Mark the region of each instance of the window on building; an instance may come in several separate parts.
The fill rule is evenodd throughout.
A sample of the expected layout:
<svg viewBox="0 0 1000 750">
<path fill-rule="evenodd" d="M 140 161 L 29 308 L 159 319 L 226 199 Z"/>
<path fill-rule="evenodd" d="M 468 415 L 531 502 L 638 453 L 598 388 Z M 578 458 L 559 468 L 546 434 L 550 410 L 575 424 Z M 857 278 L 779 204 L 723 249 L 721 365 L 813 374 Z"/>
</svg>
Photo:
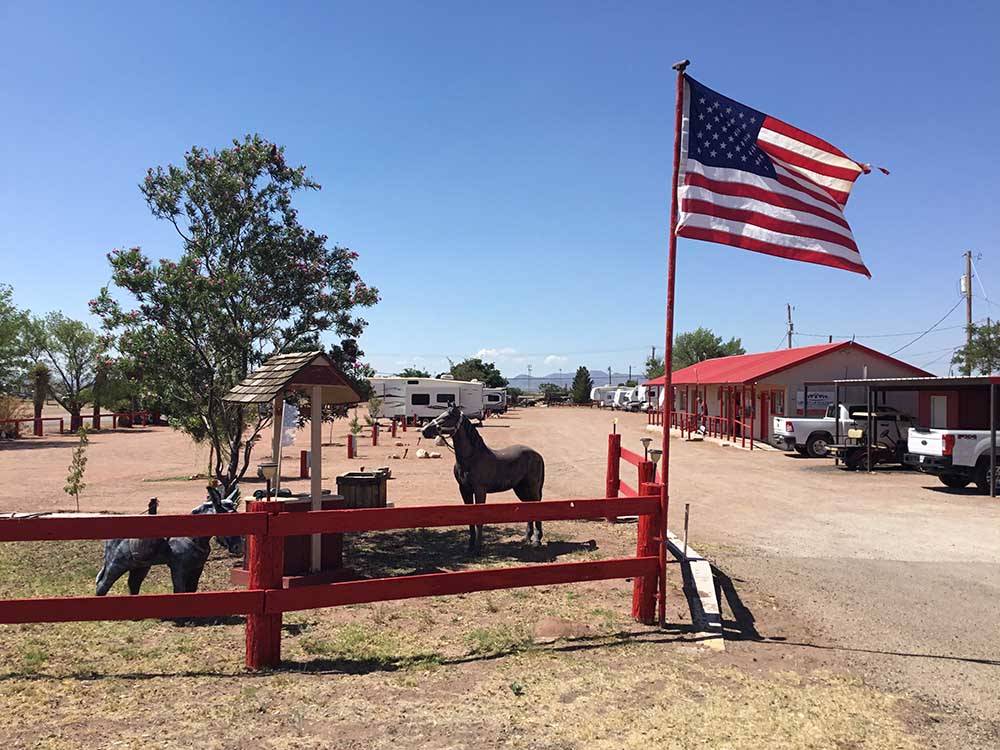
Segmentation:
<svg viewBox="0 0 1000 750">
<path fill-rule="evenodd" d="M 436 395 L 436 399 L 437 403 L 452 403 L 456 402 L 456 398 L 455 394 L 440 393 Z"/>
<path fill-rule="evenodd" d="M 421 405 L 421 406 L 430 404 L 430 394 L 424 393 L 415 393 L 411 395 L 411 405 Z"/>
</svg>

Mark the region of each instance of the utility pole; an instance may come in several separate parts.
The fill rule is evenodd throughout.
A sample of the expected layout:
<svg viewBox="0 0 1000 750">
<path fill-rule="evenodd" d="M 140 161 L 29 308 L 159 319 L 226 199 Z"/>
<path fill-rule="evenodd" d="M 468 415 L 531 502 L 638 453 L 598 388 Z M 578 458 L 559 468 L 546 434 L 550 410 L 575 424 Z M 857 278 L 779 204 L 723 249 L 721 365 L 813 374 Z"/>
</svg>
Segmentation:
<svg viewBox="0 0 1000 750">
<path fill-rule="evenodd" d="M 792 318 L 792 307 L 790 303 L 786 303 L 787 313 L 787 348 L 793 348 L 793 338 L 794 326 Z"/>
<path fill-rule="evenodd" d="M 967 335 L 966 358 L 963 375 L 971 375 L 972 370 L 971 363 L 971 347 L 973 331 L 972 288 L 972 250 L 965 252 L 966 265 L 964 279 L 964 287 L 963 291 L 966 298 L 966 314 L 967 322 L 966 331 Z"/>
<path fill-rule="evenodd" d="M 612 368 L 610 365 L 608 368 L 608 378 L 609 380 L 608 385 L 610 386 L 612 383 Z"/>
<path fill-rule="evenodd" d="M 628 381 L 631 382 L 632 380 L 632 367 L 633 366 L 629 365 L 629 370 Z"/>
</svg>

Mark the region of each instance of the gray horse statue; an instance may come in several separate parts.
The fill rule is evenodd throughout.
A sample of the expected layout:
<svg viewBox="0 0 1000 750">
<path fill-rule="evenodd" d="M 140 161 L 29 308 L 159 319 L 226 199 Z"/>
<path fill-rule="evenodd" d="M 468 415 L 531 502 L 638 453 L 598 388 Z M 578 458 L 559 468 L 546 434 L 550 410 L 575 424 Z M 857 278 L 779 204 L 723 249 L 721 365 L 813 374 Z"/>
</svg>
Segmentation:
<svg viewBox="0 0 1000 750">
<path fill-rule="evenodd" d="M 128 587 L 130 595 L 138 595 L 142 584 L 153 565 L 164 564 L 170 568 L 174 593 L 195 592 L 210 552 L 210 537 L 173 537 L 169 538 L 117 539 L 104 541 L 104 564 L 96 579 L 96 594 L 103 597 L 121 576 L 128 572 Z M 207 500 L 193 510 L 192 514 L 232 513 L 238 509 L 238 489 L 225 499 L 217 488 L 209 486 Z M 242 554 L 243 545 L 242 536 L 216 537 L 216 541 L 234 555 Z M 149 505 L 148 513 L 155 516 L 157 506 L 154 498 Z"/>
<path fill-rule="evenodd" d="M 493 451 L 488 447 L 476 428 L 465 416 L 459 406 L 451 405 L 443 414 L 426 425 L 422 431 L 423 437 L 432 439 L 441 436 L 452 439 L 456 460 L 454 472 L 464 504 L 484 504 L 487 494 L 513 490 L 520 501 L 541 501 L 544 480 L 544 460 L 538 452 L 528 447 L 517 445 Z M 528 521 L 525 542 L 537 546 L 542 545 L 542 521 Z M 470 534 L 469 553 L 478 554 L 482 549 L 482 525 L 469 527 Z"/>
</svg>

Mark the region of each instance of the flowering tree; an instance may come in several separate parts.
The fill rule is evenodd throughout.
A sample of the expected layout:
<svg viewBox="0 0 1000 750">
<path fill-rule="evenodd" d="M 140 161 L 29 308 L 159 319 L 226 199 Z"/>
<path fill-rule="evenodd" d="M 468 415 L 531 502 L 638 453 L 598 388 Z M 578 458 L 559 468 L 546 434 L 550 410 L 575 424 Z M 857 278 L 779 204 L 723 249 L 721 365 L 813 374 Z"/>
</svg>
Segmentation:
<svg viewBox="0 0 1000 750">
<path fill-rule="evenodd" d="M 180 260 L 152 262 L 138 247 L 109 253 L 113 283 L 133 297 L 131 305 L 122 303 L 105 287 L 91 305 L 113 335 L 126 367 L 141 372 L 143 387 L 156 393 L 171 424 L 197 440 L 211 442 L 214 474 L 227 491 L 246 473 L 253 443 L 270 420 L 270 410 L 224 403 L 222 396 L 273 353 L 318 346 L 321 333 L 331 332 L 344 340 L 330 352 L 349 375 L 360 367 L 356 340 L 367 323 L 354 312 L 378 302 L 378 292 L 364 283 L 353 266 L 358 254 L 344 247 L 327 247 L 327 237 L 301 225 L 291 199 L 298 191 L 320 189 L 303 168 L 286 164 L 283 149 L 254 134 L 218 152 L 195 148 L 185 154 L 184 165 L 150 168 L 140 188 L 154 216 L 171 224 L 182 242 Z"/>
</svg>

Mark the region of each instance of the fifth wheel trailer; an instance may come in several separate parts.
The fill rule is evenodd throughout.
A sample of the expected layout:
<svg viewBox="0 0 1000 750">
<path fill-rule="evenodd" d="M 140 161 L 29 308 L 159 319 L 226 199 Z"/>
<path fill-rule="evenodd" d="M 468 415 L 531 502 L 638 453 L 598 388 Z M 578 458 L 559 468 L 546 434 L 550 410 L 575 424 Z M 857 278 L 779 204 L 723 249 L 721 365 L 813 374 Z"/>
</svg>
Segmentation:
<svg viewBox="0 0 1000 750">
<path fill-rule="evenodd" d="M 400 417 L 428 421 L 437 417 L 450 404 L 458 405 L 469 419 L 481 420 L 484 412 L 484 384 L 477 381 L 461 381 L 448 378 L 405 378 L 376 376 L 368 379 L 374 394 L 383 400 L 379 416 L 387 418 Z"/>
</svg>

